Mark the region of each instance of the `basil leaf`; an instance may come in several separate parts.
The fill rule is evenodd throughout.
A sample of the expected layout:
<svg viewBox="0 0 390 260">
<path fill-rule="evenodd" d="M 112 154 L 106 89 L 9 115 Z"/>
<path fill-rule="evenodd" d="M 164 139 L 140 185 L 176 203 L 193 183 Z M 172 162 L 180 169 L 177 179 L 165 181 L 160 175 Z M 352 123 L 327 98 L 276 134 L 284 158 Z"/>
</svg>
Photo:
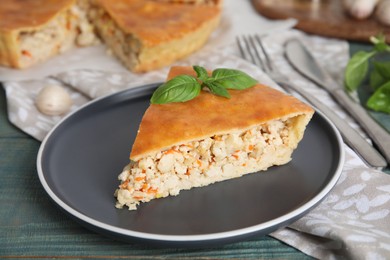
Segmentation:
<svg viewBox="0 0 390 260">
<path fill-rule="evenodd" d="M 375 55 L 377 53 L 374 51 L 370 52 L 360 51 L 353 55 L 352 57 L 349 61 L 346 68 L 345 73 L 345 82 L 347 90 L 352 91 L 356 90 L 365 78 L 368 70 L 369 65 L 368 63 L 369 59 Z"/>
<path fill-rule="evenodd" d="M 372 88 L 374 90 L 378 89 L 378 88 L 386 82 L 386 79 L 376 70 L 372 70 L 370 74 L 370 79 L 369 84 Z"/>
<path fill-rule="evenodd" d="M 162 104 L 174 102 L 184 102 L 192 99 L 199 95 L 201 90 L 201 86 L 197 79 L 191 76 L 187 75 L 180 75 L 176 77 L 159 86 L 153 94 L 150 101 L 153 104 Z"/>
<path fill-rule="evenodd" d="M 223 86 L 217 83 L 211 81 L 207 81 L 203 84 L 206 85 L 214 95 L 223 96 L 221 97 L 229 98 L 231 97 L 227 89 Z"/>
<path fill-rule="evenodd" d="M 153 104 L 162 104 L 174 102 L 184 102 L 192 99 L 199 95 L 202 87 L 207 87 L 212 94 L 228 98 L 230 98 L 230 94 L 227 89 L 234 89 L 241 90 L 246 89 L 255 85 L 257 81 L 245 73 L 238 70 L 230 69 L 218 69 L 214 70 L 211 77 L 209 75 L 206 69 L 200 66 L 194 65 L 193 68 L 197 75 L 197 77 L 186 75 L 180 75 L 170 80 L 156 89 L 149 101 Z"/>
<path fill-rule="evenodd" d="M 387 62 L 373 62 L 374 66 L 374 69 L 379 72 L 381 76 L 385 78 L 389 78 L 390 80 L 390 61 L 385 61 Z"/>
<path fill-rule="evenodd" d="M 197 78 L 201 80 L 201 81 L 205 81 L 209 78 L 207 70 L 203 67 L 195 65 L 196 66 L 193 66 L 194 71 L 197 73 Z"/>
<path fill-rule="evenodd" d="M 384 42 L 380 42 L 374 45 L 374 49 L 379 52 L 389 51 L 389 46 Z"/>
<path fill-rule="evenodd" d="M 373 62 L 374 67 L 373 68 L 370 74 L 370 86 L 375 90 L 385 83 L 390 80 L 390 62 Z"/>
<path fill-rule="evenodd" d="M 369 98 L 366 104 L 368 108 L 372 109 L 372 110 L 380 112 L 384 112 L 390 114 L 390 81 L 389 81 L 383 85 L 375 91 L 373 95 Z"/>
<path fill-rule="evenodd" d="M 374 49 L 379 52 L 388 51 L 390 51 L 390 46 L 386 44 L 386 38 L 384 34 L 379 34 L 379 35 L 371 37 L 370 36 L 370 40 L 374 45 Z"/>
<path fill-rule="evenodd" d="M 257 81 L 242 71 L 231 69 L 220 68 L 213 71 L 212 76 L 211 78 L 217 83 L 225 88 L 230 89 L 234 89 L 241 90 L 249 88 L 257 84 Z"/>
</svg>

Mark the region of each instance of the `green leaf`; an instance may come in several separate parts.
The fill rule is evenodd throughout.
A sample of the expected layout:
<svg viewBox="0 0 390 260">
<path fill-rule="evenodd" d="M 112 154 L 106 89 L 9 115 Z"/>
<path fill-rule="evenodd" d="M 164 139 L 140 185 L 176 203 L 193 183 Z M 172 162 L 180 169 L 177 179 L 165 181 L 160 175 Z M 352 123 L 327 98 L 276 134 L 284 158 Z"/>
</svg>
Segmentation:
<svg viewBox="0 0 390 260">
<path fill-rule="evenodd" d="M 390 80 L 390 61 L 385 61 L 387 62 L 373 62 L 374 65 L 374 69 L 379 72 L 380 75 L 385 78 L 389 78 Z"/>
<path fill-rule="evenodd" d="M 176 77 L 159 86 L 153 94 L 150 101 L 153 104 L 162 104 L 174 102 L 184 102 L 192 99 L 199 95 L 201 88 L 201 84 L 197 80 L 197 79 L 191 76 L 187 75 L 180 75 Z"/>
<path fill-rule="evenodd" d="M 374 56 L 377 53 L 374 51 L 370 52 L 360 51 L 353 55 L 352 57 L 349 61 L 346 68 L 345 73 L 345 82 L 347 90 L 352 91 L 356 90 L 360 85 L 365 78 L 368 70 L 369 64 L 368 62 L 370 58 Z"/>
<path fill-rule="evenodd" d="M 212 94 L 228 98 L 230 98 L 230 94 L 227 89 L 232 89 L 241 90 L 246 89 L 255 85 L 257 81 L 245 73 L 238 70 L 230 69 L 218 69 L 214 70 L 210 78 L 207 71 L 204 67 L 194 65 L 193 68 L 197 75 L 197 77 L 186 75 L 180 75 L 170 80 L 156 89 L 151 98 L 150 102 L 153 104 L 162 104 L 174 102 L 184 102 L 192 99 L 199 95 L 203 87 L 207 87 Z"/>
<path fill-rule="evenodd" d="M 196 66 L 193 66 L 194 71 L 197 73 L 198 80 L 199 78 L 201 81 L 205 81 L 209 78 L 207 70 L 203 67 L 195 65 Z"/>
<path fill-rule="evenodd" d="M 369 84 L 372 88 L 374 90 L 378 89 L 378 88 L 386 82 L 386 79 L 376 70 L 372 70 L 370 74 L 370 80 Z"/>
<path fill-rule="evenodd" d="M 204 84 L 205 85 L 210 89 L 211 93 L 215 94 L 213 95 L 221 96 L 226 98 L 230 98 L 230 95 L 227 89 L 223 86 L 215 82 L 209 81 L 205 81 Z"/>
<path fill-rule="evenodd" d="M 230 89 L 234 89 L 241 90 L 249 88 L 257 84 L 257 81 L 242 71 L 231 69 L 220 68 L 213 71 L 212 76 L 213 82 L 217 83 L 225 88 Z"/>
<path fill-rule="evenodd" d="M 375 91 L 373 95 L 369 98 L 366 104 L 368 108 L 378 112 L 382 112 L 390 114 L 390 81 L 389 81 L 383 85 Z"/>
<path fill-rule="evenodd" d="M 370 37 L 370 41 L 374 44 L 374 49 L 379 52 L 390 51 L 390 47 L 386 42 L 386 38 L 384 34 L 379 34 L 376 36 Z"/>
<path fill-rule="evenodd" d="M 379 52 L 389 51 L 390 50 L 388 45 L 384 42 L 380 42 L 374 45 L 374 49 Z"/>
<path fill-rule="evenodd" d="M 390 80 L 390 62 L 373 62 L 373 68 L 370 74 L 370 86 L 375 90 L 385 83 Z"/>
</svg>

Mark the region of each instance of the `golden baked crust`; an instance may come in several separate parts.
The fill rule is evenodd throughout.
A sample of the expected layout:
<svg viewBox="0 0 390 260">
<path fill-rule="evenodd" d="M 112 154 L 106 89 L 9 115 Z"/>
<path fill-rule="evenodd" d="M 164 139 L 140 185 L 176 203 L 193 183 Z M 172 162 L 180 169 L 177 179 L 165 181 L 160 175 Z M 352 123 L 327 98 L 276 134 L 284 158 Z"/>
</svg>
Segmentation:
<svg viewBox="0 0 390 260">
<path fill-rule="evenodd" d="M 46 24 L 56 16 L 60 12 L 68 8 L 73 5 L 75 0 L 1 0 L 0 17 L 0 32 L 7 32 L 25 30 L 38 29 L 42 26 Z"/>
<path fill-rule="evenodd" d="M 46 1 L 42 0 L 3 0 L 0 6 L 0 64 L 17 68 L 25 68 L 45 60 L 55 55 L 63 52 L 75 46 L 86 46 L 94 44 L 98 42 L 94 32 L 93 26 L 88 21 L 86 12 L 89 8 L 89 0 L 50 0 Z"/>
<path fill-rule="evenodd" d="M 203 46 L 209 36 L 217 26 L 219 22 L 221 11 L 219 7 L 207 5 L 193 5 L 152 1 L 148 0 L 119 0 L 114 2 L 107 0 L 96 0 L 95 5 L 97 9 L 93 13 L 93 18 L 99 34 L 114 53 L 129 69 L 135 72 L 143 72 L 169 65 L 175 61 L 188 55 Z"/>
<path fill-rule="evenodd" d="M 223 1 L 221 0 L 151 0 L 153 1 L 160 2 L 177 3 L 193 5 L 210 5 L 219 6 L 221 5 Z"/>
<path fill-rule="evenodd" d="M 26 50 L 21 47 L 22 36 L 31 33 L 38 31 L 53 22 L 60 16 L 62 20 L 59 23 L 65 23 L 66 15 L 63 13 L 74 4 L 74 0 L 1 0 L 0 11 L 0 64 L 12 67 L 24 68 L 40 60 L 32 56 L 31 50 Z M 42 58 L 42 60 L 57 53 L 59 48 L 57 48 L 45 45 L 46 50 L 47 49 Z M 67 33 L 65 27 L 63 32 L 59 32 L 65 37 Z M 59 43 L 65 39 L 57 39 Z M 62 28 L 67 26 L 66 24 L 62 24 Z"/>
<path fill-rule="evenodd" d="M 206 41 L 219 22 L 221 0 L 199 0 L 181 1 L 171 0 L 167 1 L 149 0 L 118 0 L 114 1 L 96 0 L 3 0 L 0 6 L 0 65 L 18 68 L 25 68 L 37 63 L 43 61 L 76 45 L 83 46 L 91 45 L 97 42 L 92 24 L 96 26 L 100 36 L 117 57 L 121 60 L 128 69 L 135 72 L 143 72 L 169 65 L 178 59 L 182 58 L 200 48 Z M 86 14 L 88 11 L 90 21 L 87 21 Z"/>
<path fill-rule="evenodd" d="M 106 10 L 114 21 L 125 33 L 132 34 L 141 39 L 143 44 L 147 46 L 151 46 L 180 37 L 190 32 L 196 31 L 198 27 L 217 16 L 219 16 L 220 11 L 218 7 L 202 6 L 191 6 L 173 3 L 157 2 L 145 0 L 96 0 L 96 2 Z"/>
<path fill-rule="evenodd" d="M 150 154 L 167 148 L 176 145 L 215 135 L 223 134 L 240 130 L 248 129 L 256 125 L 272 120 L 287 118 L 302 115 L 307 116 L 301 123 L 297 121 L 296 137 L 299 141 L 302 137 L 304 128 L 314 112 L 312 108 L 295 98 L 269 87 L 259 84 L 251 88 L 244 90 L 228 90 L 232 98 L 228 99 L 214 95 L 208 92 L 202 91 L 200 95 L 194 99 L 183 103 L 153 104 L 146 110 L 130 155 L 130 159 L 135 161 Z M 180 74 L 194 74 L 191 68 L 173 67 L 169 74 L 168 79 Z"/>
</svg>

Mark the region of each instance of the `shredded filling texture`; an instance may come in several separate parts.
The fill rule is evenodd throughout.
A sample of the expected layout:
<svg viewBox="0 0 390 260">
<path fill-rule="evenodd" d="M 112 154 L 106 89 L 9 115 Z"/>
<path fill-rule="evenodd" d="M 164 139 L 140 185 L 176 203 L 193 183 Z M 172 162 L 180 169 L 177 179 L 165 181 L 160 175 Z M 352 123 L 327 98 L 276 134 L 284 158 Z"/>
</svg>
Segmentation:
<svg viewBox="0 0 390 260">
<path fill-rule="evenodd" d="M 118 178 L 121 183 L 115 193 L 117 200 L 116 208 L 121 208 L 125 205 L 134 210 L 140 202 L 147 202 L 155 198 L 165 197 L 171 195 L 178 195 L 180 190 L 209 185 L 215 182 L 242 176 L 247 173 L 266 169 L 273 165 L 283 164 L 289 161 L 293 148 L 289 144 L 289 131 L 291 119 L 283 120 L 277 120 L 240 132 L 213 136 L 205 139 L 171 147 L 171 148 L 141 159 L 126 166 Z"/>
<path fill-rule="evenodd" d="M 28 66 L 37 62 L 42 61 L 57 53 L 61 53 L 75 46 L 87 46 L 95 44 L 99 42 L 98 38 L 95 35 L 93 25 L 89 22 L 86 9 L 88 3 L 87 1 L 79 0 L 78 5 L 74 5 L 67 10 L 57 15 L 58 16 L 46 25 L 38 30 L 26 31 L 19 32 L 18 39 L 20 43 L 20 53 L 22 64 L 26 64 L 23 66 Z"/>
</svg>

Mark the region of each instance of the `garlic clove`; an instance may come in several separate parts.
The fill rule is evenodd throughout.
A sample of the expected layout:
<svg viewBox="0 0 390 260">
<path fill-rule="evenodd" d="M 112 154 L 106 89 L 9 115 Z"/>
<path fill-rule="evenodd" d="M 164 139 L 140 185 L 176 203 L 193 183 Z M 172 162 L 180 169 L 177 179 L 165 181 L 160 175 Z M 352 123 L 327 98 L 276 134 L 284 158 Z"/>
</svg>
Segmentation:
<svg viewBox="0 0 390 260">
<path fill-rule="evenodd" d="M 373 13 L 376 6 L 378 2 L 378 0 L 344 0 L 343 3 L 345 10 L 353 17 L 359 19 L 365 19 L 369 17 Z"/>
<path fill-rule="evenodd" d="M 383 24 L 389 26 L 390 26 L 390 0 L 382 0 L 378 3 L 375 15 L 378 21 Z"/>
<path fill-rule="evenodd" d="M 36 105 L 39 111 L 44 114 L 53 116 L 57 115 L 61 115 L 68 112 L 73 103 L 71 98 L 67 91 L 63 87 L 56 85 L 48 85 L 41 89 L 36 99 Z"/>
</svg>

